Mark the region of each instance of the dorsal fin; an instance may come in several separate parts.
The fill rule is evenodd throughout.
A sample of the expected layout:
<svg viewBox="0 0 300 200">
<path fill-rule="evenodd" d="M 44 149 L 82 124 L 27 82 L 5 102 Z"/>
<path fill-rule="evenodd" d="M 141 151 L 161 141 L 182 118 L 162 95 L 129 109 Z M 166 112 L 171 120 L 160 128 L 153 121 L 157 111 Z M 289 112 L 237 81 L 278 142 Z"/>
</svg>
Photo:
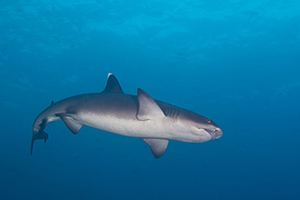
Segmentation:
<svg viewBox="0 0 300 200">
<path fill-rule="evenodd" d="M 51 102 L 51 105 L 55 104 L 54 103 L 53 99 Z"/>
<path fill-rule="evenodd" d="M 116 77 L 111 73 L 108 74 L 107 84 L 105 88 L 102 92 L 103 93 L 124 93 Z"/>
</svg>

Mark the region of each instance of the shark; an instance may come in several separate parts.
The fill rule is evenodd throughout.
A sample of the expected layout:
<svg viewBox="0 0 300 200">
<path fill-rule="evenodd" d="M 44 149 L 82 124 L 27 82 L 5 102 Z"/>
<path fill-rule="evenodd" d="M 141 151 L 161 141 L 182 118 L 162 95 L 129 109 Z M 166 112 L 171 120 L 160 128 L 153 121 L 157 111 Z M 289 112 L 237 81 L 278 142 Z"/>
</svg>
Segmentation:
<svg viewBox="0 0 300 200">
<path fill-rule="evenodd" d="M 81 130 L 83 126 L 87 126 L 104 131 L 124 136 L 140 138 L 149 146 L 155 159 L 163 156 L 167 149 L 170 140 L 192 143 L 203 143 L 212 140 L 216 140 L 223 136 L 223 132 L 221 128 L 215 124 L 212 120 L 186 109 L 161 101 L 153 99 L 150 95 L 140 88 L 137 89 L 137 95 L 132 95 L 124 93 L 117 78 L 109 72 L 105 89 L 99 93 L 82 94 L 63 99 L 55 103 L 52 101 L 50 106 L 41 112 L 36 118 L 33 124 L 33 132 L 30 153 L 32 155 L 34 140 L 42 140 L 47 141 L 50 135 L 44 131 L 47 125 L 52 122 L 62 120 L 72 133 L 76 134 Z"/>
</svg>

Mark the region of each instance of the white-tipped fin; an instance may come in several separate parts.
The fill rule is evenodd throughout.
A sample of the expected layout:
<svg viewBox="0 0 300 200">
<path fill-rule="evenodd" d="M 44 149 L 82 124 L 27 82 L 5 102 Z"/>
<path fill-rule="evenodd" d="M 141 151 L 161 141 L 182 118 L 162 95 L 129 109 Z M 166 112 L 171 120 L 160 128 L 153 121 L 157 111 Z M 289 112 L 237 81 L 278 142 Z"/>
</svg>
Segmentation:
<svg viewBox="0 0 300 200">
<path fill-rule="evenodd" d="M 116 77 L 111 73 L 108 74 L 107 84 L 105 88 L 102 92 L 103 93 L 124 93 Z"/>
<path fill-rule="evenodd" d="M 108 75 L 107 79 L 112 75 L 114 75 L 112 73 L 108 73 Z"/>
</svg>

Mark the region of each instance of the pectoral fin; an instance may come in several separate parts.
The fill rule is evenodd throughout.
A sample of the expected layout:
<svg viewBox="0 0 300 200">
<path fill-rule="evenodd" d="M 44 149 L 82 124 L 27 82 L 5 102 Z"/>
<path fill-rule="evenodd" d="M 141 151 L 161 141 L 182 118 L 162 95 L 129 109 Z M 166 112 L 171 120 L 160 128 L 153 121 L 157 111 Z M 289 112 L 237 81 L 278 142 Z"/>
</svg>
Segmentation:
<svg viewBox="0 0 300 200">
<path fill-rule="evenodd" d="M 81 129 L 83 125 L 78 123 L 72 116 L 74 114 L 64 113 L 59 113 L 61 114 L 56 114 L 56 116 L 60 117 L 62 120 L 73 134 L 77 134 Z"/>
<path fill-rule="evenodd" d="M 138 96 L 137 94 L 139 105 L 137 115 L 137 119 L 142 121 L 149 120 L 155 118 L 161 118 L 165 117 L 165 115 L 159 106 L 151 96 L 144 91 L 142 89 L 138 88 Z"/>
<path fill-rule="evenodd" d="M 157 139 L 147 138 L 143 138 L 143 141 L 150 147 L 154 157 L 157 159 L 163 156 L 168 146 L 169 140 L 163 139 Z"/>
</svg>

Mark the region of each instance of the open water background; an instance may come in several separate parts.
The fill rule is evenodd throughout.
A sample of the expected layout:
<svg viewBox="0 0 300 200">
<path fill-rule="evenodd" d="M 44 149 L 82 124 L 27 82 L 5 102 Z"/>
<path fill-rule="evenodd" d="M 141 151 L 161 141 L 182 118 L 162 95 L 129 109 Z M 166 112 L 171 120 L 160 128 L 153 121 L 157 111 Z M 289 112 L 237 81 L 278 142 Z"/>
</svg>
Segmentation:
<svg viewBox="0 0 300 200">
<path fill-rule="evenodd" d="M 300 199 L 300 146 L 300 0 L 255 0 L 251 1 L 233 0 L 168 0 L 164 1 L 150 0 L 1 0 L 0 5 L 0 199 L 146 199 Z M 36 141 L 33 156 L 29 155 L 33 121 L 36 116 L 51 103 L 76 94 L 100 92 L 104 89 L 108 72 L 114 73 L 119 80 L 125 93 L 136 94 L 138 86 L 148 92 L 152 97 L 193 111 L 212 119 L 224 130 L 224 136 L 218 140 L 200 144 L 191 144 L 171 141 L 165 155 L 160 159 L 154 159 L 149 148 L 141 139 L 124 137 L 85 127 L 75 137 L 62 122 L 50 123 L 46 130 L 51 136 L 45 145 L 42 141 Z"/>
</svg>

